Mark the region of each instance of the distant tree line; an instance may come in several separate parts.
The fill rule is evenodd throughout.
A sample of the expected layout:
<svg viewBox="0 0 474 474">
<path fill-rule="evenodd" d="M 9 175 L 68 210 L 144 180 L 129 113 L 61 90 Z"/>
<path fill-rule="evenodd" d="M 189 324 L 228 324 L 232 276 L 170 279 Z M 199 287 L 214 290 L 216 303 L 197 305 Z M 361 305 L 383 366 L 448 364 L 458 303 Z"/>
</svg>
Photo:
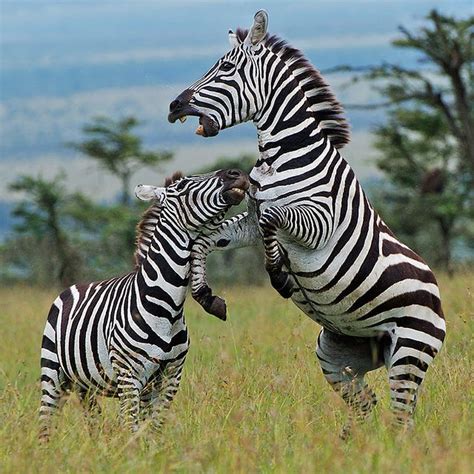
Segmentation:
<svg viewBox="0 0 474 474">
<path fill-rule="evenodd" d="M 458 19 L 432 11 L 427 17 L 426 25 L 415 33 L 400 27 L 402 37 L 394 42 L 395 47 L 417 50 L 424 68 L 412 69 L 390 64 L 366 68 L 353 79 L 374 81 L 384 102 L 360 106 L 366 108 L 387 107 L 387 121 L 375 128 L 375 146 L 379 153 L 376 164 L 385 178 L 369 190 L 372 200 L 384 219 L 401 239 L 416 250 L 431 264 L 451 273 L 455 268 L 455 251 L 466 259 L 474 259 L 474 94 L 473 45 L 474 17 Z M 0 246 L 0 278 L 4 281 L 27 281 L 38 284 L 66 286 L 76 281 L 97 279 L 129 271 L 132 267 L 136 225 L 144 208 L 129 196 L 132 175 L 143 167 L 155 167 L 173 158 L 170 152 L 145 150 L 141 139 L 134 130 L 140 122 L 132 116 L 118 119 L 99 117 L 83 127 L 84 141 L 68 145 L 100 163 L 103 169 L 120 179 L 121 191 L 118 201 L 111 204 L 96 203 L 81 193 L 71 193 L 66 188 L 63 174 L 49 181 L 41 177 L 21 176 L 9 186 L 12 191 L 23 194 L 13 211 L 17 223 L 11 237 Z M 210 276 L 218 283 L 258 284 L 266 280 L 261 248 L 216 252 L 209 258 Z M 221 158 L 213 164 L 198 171 L 205 173 L 221 168 L 239 168 L 249 172 L 257 159 L 252 154 Z M 232 212 L 241 212 L 246 208 L 243 204 Z"/>
<path fill-rule="evenodd" d="M 134 130 L 140 123 L 135 117 L 127 117 L 116 120 L 100 116 L 83 127 L 85 138 L 82 142 L 67 144 L 88 157 L 97 161 L 102 169 L 118 178 L 121 184 L 121 191 L 115 203 L 97 203 L 82 193 L 68 191 L 65 182 L 66 176 L 63 172 L 50 180 L 39 176 L 20 176 L 9 186 L 10 190 L 22 196 L 12 212 L 16 222 L 12 234 L 0 247 L 0 280 L 14 282 L 22 281 L 40 285 L 66 287 L 75 282 L 96 280 L 128 272 L 133 268 L 133 255 L 135 247 L 136 225 L 147 206 L 130 196 L 131 179 L 134 173 L 145 167 L 158 167 L 164 162 L 172 159 L 172 152 L 144 150 L 142 141 Z M 223 284 L 238 281 L 249 283 L 260 283 L 264 280 L 263 257 L 259 249 L 252 248 L 219 253 L 209 259 L 210 276 Z M 213 165 L 197 171 L 205 174 L 220 168 L 239 168 L 250 172 L 256 158 L 247 154 L 233 158 L 221 158 Z M 242 203 L 234 212 L 242 212 L 246 207 Z"/>
<path fill-rule="evenodd" d="M 22 198 L 12 211 L 17 223 L 14 227 L 14 235 L 3 244 L 1 254 L 2 271 L 0 277 L 4 280 L 23 280 L 38 284 L 66 286 L 81 280 L 89 280 L 126 272 L 131 269 L 135 237 L 135 226 L 144 208 L 139 202 L 130 199 L 130 180 L 134 173 L 144 167 L 157 166 L 173 157 L 170 152 L 145 150 L 140 137 L 132 131 L 140 124 L 135 117 L 127 117 L 117 120 L 99 116 L 83 128 L 86 139 L 80 143 L 68 144 L 100 164 L 103 169 L 117 177 L 121 183 L 121 192 L 118 202 L 111 204 L 96 203 L 80 192 L 69 193 L 65 185 L 65 175 L 61 174 L 50 180 L 41 177 L 21 176 L 9 186 L 11 190 L 23 194 Z"/>
<path fill-rule="evenodd" d="M 388 223 L 402 239 L 424 256 L 427 260 L 449 272 L 453 271 L 453 251 L 457 248 L 467 256 L 473 256 L 474 246 L 474 16 L 464 19 L 457 19 L 432 10 L 426 18 L 426 25 L 414 33 L 400 26 L 401 38 L 392 42 L 397 48 L 416 50 L 420 55 L 421 68 L 414 69 L 392 64 L 370 67 L 362 74 L 355 76 L 355 81 L 363 79 L 373 82 L 383 98 L 381 103 L 359 106 L 366 109 L 387 107 L 388 121 L 375 129 L 375 146 L 380 153 L 376 164 L 383 173 L 387 184 L 374 192 L 374 201 Z"/>
</svg>

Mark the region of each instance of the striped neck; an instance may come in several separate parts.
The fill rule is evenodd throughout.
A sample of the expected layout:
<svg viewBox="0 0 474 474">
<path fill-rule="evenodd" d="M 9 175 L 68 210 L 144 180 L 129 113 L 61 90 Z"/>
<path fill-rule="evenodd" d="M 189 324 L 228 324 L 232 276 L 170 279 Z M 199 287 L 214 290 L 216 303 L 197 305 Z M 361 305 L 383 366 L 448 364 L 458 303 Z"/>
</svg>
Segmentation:
<svg viewBox="0 0 474 474">
<path fill-rule="evenodd" d="M 265 175 L 275 175 L 275 173 L 284 173 L 298 168 L 302 173 L 306 168 L 310 169 L 333 160 L 339 160 L 340 156 L 337 150 L 325 135 L 313 113 L 306 106 L 303 93 L 300 92 L 298 101 L 303 102 L 302 106 L 298 109 L 285 114 L 283 110 L 270 110 L 255 122 L 257 128 L 260 157 L 256 164 L 251 176 L 260 183 L 262 178 L 266 180 Z"/>
<path fill-rule="evenodd" d="M 180 228 L 176 224 L 176 220 L 164 210 L 157 224 L 146 257 L 138 268 L 136 274 L 138 286 L 143 302 L 152 302 L 156 299 L 166 302 L 167 311 L 161 307 L 159 316 L 173 319 L 182 314 L 182 308 L 186 296 L 190 267 L 190 256 L 193 239 L 189 232 Z M 151 307 L 148 312 L 154 313 Z"/>
</svg>

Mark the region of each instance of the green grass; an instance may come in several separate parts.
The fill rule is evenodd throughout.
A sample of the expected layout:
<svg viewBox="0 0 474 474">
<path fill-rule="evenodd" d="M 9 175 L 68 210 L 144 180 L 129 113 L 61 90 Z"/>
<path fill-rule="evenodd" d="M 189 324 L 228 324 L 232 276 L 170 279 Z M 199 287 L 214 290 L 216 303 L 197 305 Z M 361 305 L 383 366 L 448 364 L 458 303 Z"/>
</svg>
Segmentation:
<svg viewBox="0 0 474 474">
<path fill-rule="evenodd" d="M 119 423 L 117 401 L 102 398 L 103 413 L 92 427 L 88 424 L 75 396 L 70 398 L 57 421 L 57 427 L 48 446 L 43 448 L 37 444 L 37 412 L 39 405 L 39 362 L 40 342 L 47 311 L 57 292 L 23 287 L 0 289 L 0 472 L 250 472 L 391 472 L 468 473 L 474 464 L 472 386 L 474 274 L 462 274 L 453 279 L 441 278 L 443 302 L 448 324 L 448 336 L 442 351 L 430 369 L 420 395 L 414 432 L 404 435 L 393 431 L 389 426 L 388 389 L 384 368 L 368 375 L 381 400 L 373 419 L 355 432 L 350 442 L 340 441 L 338 434 L 346 415 L 345 407 L 323 379 L 313 351 L 319 328 L 289 302 L 281 299 L 269 288 L 224 290 L 230 310 L 229 320 L 225 323 L 207 315 L 189 298 L 187 305 L 187 316 L 192 342 L 181 385 L 162 435 L 145 430 L 132 437 Z"/>
</svg>

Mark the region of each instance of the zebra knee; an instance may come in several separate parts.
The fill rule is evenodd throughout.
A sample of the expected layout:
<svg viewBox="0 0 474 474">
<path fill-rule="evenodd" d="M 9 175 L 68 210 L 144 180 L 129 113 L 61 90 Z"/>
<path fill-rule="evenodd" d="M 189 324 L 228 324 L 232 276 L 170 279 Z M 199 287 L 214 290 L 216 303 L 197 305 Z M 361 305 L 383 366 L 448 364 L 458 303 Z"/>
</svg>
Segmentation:
<svg viewBox="0 0 474 474">
<path fill-rule="evenodd" d="M 274 271 L 269 271 L 270 280 L 273 288 L 284 298 L 287 299 L 291 297 L 294 292 L 294 283 L 289 273 L 282 271 L 272 272 Z"/>
<path fill-rule="evenodd" d="M 392 412 L 394 413 L 397 423 L 402 424 L 410 424 L 416 407 L 418 390 L 423 379 L 420 375 L 416 376 L 412 374 L 404 374 L 407 376 L 392 375 L 389 378 L 391 403 Z"/>
</svg>

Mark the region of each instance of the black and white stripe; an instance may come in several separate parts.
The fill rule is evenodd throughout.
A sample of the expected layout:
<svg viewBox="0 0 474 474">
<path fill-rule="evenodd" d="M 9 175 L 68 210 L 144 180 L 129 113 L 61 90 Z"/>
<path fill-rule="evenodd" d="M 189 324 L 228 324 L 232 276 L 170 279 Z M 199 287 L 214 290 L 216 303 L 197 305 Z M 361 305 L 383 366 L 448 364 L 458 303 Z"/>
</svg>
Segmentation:
<svg viewBox="0 0 474 474">
<path fill-rule="evenodd" d="M 59 408 L 68 390 L 75 389 L 87 407 L 96 408 L 95 395 L 116 396 L 120 398 L 122 415 L 133 431 L 137 429 L 139 420 L 150 416 L 155 427 L 161 427 L 163 412 L 170 404 L 179 386 L 183 364 L 189 347 L 189 337 L 183 313 L 183 306 L 188 285 L 191 247 L 198 235 L 211 233 L 216 230 L 230 206 L 241 201 L 248 186 L 248 177 L 238 170 L 227 170 L 204 176 L 181 178 L 167 187 L 140 186 L 135 190 L 138 198 L 155 201 L 139 224 L 135 271 L 124 276 L 89 284 L 71 286 L 56 298 L 49 313 L 43 337 L 41 355 L 41 379 L 40 438 L 48 440 L 51 415 Z"/>
<path fill-rule="evenodd" d="M 375 404 L 375 397 L 364 381 L 365 373 L 383 365 L 387 366 L 393 409 L 399 422 L 411 424 L 418 389 L 432 360 L 440 349 L 445 336 L 445 324 L 436 280 L 426 263 L 408 247 L 398 241 L 371 206 L 348 163 L 341 156 L 338 149 L 349 141 L 348 126 L 341 114 L 342 110 L 319 73 L 294 49 L 278 38 L 266 36 L 267 14 L 259 11 L 249 32 L 230 33 L 232 48 L 206 75 L 181 94 L 170 106 L 169 120 L 173 122 L 184 115 L 198 115 L 203 128 L 200 135 L 214 136 L 222 129 L 251 119 L 257 128 L 260 156 L 251 173 L 250 206 L 249 211 L 224 223 L 216 234 L 198 239 L 193 250 L 193 293 L 200 302 L 203 294 L 208 295 L 204 305 L 208 311 L 211 292 L 206 282 L 205 258 L 212 249 L 252 245 L 263 238 L 267 268 L 272 284 L 284 297 L 288 297 L 311 318 L 323 326 L 316 351 L 326 379 L 351 407 L 351 418 L 365 418 Z"/>
</svg>

